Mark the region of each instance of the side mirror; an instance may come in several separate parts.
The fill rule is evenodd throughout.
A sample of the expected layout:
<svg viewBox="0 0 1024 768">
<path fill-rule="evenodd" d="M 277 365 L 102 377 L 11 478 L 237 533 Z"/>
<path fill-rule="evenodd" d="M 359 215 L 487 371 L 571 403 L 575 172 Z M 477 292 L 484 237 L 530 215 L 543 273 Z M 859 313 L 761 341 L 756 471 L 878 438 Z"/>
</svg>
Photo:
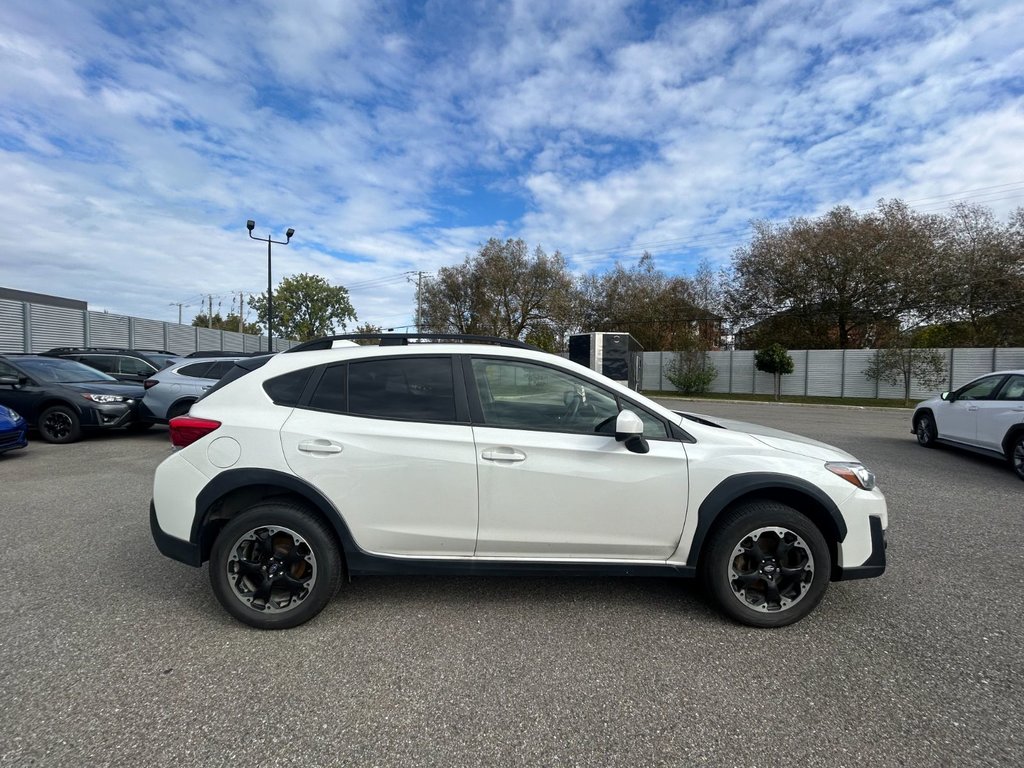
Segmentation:
<svg viewBox="0 0 1024 768">
<path fill-rule="evenodd" d="M 643 435 L 644 425 L 639 416 L 630 410 L 622 410 L 616 418 L 616 424 L 615 439 L 620 442 L 631 452 L 644 454 L 649 452 L 650 448 Z"/>
<path fill-rule="evenodd" d="M 949 402 L 954 402 L 956 398 L 952 392 L 943 392 L 940 396 L 942 400 Z"/>
<path fill-rule="evenodd" d="M 14 386 L 18 386 L 21 382 L 20 377 L 14 376 L 0 376 L 0 385 Z"/>
</svg>

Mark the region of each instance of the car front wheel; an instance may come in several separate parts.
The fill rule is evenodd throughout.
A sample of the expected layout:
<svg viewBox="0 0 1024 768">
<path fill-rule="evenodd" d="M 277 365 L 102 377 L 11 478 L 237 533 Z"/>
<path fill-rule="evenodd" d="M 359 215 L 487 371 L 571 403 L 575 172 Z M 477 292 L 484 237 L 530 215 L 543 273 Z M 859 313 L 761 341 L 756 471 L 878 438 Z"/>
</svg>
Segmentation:
<svg viewBox="0 0 1024 768">
<path fill-rule="evenodd" d="M 326 524 L 303 507 L 287 503 L 263 503 L 250 508 L 229 521 L 219 533 L 212 549 L 209 566 L 212 588 L 219 601 L 232 616 L 247 624 L 260 629 L 284 629 L 302 624 L 317 615 L 337 592 L 341 582 L 342 559 L 333 533 Z"/>
<path fill-rule="evenodd" d="M 730 512 L 712 534 L 703 563 L 703 578 L 717 605 L 725 614 L 742 623 L 756 627 L 781 627 L 800 620 L 814 609 L 824 596 L 830 578 L 831 560 L 829 548 L 821 532 L 809 519 L 792 508 L 776 502 L 762 501 L 745 504 Z"/>
<path fill-rule="evenodd" d="M 922 414 L 915 422 L 915 434 L 920 445 L 926 447 L 934 447 L 937 435 L 937 431 L 933 417 L 928 414 Z"/>
<path fill-rule="evenodd" d="M 77 441 L 81 436 L 81 430 L 80 421 L 77 414 L 71 407 L 63 405 L 55 405 L 46 409 L 40 414 L 37 427 L 41 436 L 46 442 L 63 444 Z"/>
</svg>

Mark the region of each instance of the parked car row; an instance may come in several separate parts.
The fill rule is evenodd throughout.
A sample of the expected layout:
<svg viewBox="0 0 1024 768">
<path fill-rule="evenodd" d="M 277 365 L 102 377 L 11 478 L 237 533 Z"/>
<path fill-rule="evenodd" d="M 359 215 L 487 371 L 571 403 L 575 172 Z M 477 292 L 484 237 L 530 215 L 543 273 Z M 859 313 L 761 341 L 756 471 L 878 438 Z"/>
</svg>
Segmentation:
<svg viewBox="0 0 1024 768">
<path fill-rule="evenodd" d="M 3 354 L 0 359 L 0 452 L 24 447 L 27 429 L 35 429 L 43 440 L 53 443 L 70 443 L 80 439 L 83 432 L 119 428 L 142 430 L 188 412 L 192 403 L 241 357 L 185 358 L 161 351 L 89 348 L 59 348 L 40 354 Z M 112 372 L 101 371 L 97 366 L 108 367 Z"/>
</svg>

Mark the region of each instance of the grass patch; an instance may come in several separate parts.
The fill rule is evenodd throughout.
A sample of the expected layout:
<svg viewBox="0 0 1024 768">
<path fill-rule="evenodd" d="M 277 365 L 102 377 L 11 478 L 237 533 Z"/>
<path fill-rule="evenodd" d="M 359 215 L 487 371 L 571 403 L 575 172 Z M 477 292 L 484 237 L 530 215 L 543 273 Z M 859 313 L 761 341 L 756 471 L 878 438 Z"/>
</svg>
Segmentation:
<svg viewBox="0 0 1024 768">
<path fill-rule="evenodd" d="M 857 398 L 849 398 L 783 395 L 778 402 L 784 403 L 896 408 L 913 408 L 920 400 L 911 400 L 906 406 L 901 399 Z M 690 400 L 763 402 L 768 403 L 776 402 L 773 395 L 768 394 L 732 393 L 706 393 L 699 395 L 685 395 L 677 391 L 645 391 L 641 393 L 648 397 L 663 397 L 680 398 Z"/>
</svg>

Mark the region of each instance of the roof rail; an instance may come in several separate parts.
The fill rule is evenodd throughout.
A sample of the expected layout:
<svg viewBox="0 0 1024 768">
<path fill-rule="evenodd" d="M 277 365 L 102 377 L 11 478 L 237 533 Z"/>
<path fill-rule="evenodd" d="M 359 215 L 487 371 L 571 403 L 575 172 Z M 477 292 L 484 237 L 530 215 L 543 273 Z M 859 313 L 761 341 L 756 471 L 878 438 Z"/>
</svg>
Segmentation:
<svg viewBox="0 0 1024 768">
<path fill-rule="evenodd" d="M 537 347 L 521 341 L 492 336 L 454 333 L 354 333 L 323 337 L 302 343 L 284 351 L 286 353 L 314 350 L 330 349 L 335 341 L 379 340 L 379 346 L 407 346 L 411 340 L 435 342 L 457 341 L 462 342 L 478 343 L 540 351 Z"/>
</svg>

